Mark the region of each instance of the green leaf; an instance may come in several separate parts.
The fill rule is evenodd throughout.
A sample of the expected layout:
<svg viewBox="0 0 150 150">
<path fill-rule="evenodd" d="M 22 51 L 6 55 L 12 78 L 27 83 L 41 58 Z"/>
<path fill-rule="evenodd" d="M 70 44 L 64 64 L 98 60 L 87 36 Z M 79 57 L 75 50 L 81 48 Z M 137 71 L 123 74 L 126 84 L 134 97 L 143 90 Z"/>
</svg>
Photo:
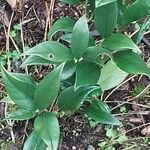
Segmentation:
<svg viewBox="0 0 150 150">
<path fill-rule="evenodd" d="M 30 65 L 43 65 L 48 64 L 52 64 L 55 63 L 51 61 L 43 58 L 43 57 L 38 56 L 34 55 L 29 56 L 22 64 L 21 67 L 24 67 Z"/>
<path fill-rule="evenodd" d="M 125 80 L 125 79 L 128 75 L 128 73 L 127 73 L 122 70 L 111 60 L 107 62 L 101 70 L 101 73 L 98 83 L 100 86 L 102 90 L 103 91 L 111 89 L 117 86 Z"/>
<path fill-rule="evenodd" d="M 141 51 L 138 47 L 132 40 L 132 39 L 125 35 L 117 33 L 118 34 L 113 34 L 105 39 L 102 43 L 102 46 L 107 49 L 109 49 L 110 52 L 123 50 L 127 49 L 131 49 L 139 53 L 141 53 Z"/>
<path fill-rule="evenodd" d="M 122 20 L 122 24 L 125 26 L 126 26 L 130 23 L 139 19 L 140 19 L 149 14 L 150 10 L 149 11 L 150 4 L 150 0 L 137 0 L 132 4 L 127 6 L 124 12 L 123 12 L 121 20 Z M 139 12 L 140 9 L 140 14 Z"/>
<path fill-rule="evenodd" d="M 66 62 L 61 75 L 61 80 L 66 80 L 67 79 L 73 75 L 76 69 L 76 65 L 74 61 L 70 61 Z"/>
<path fill-rule="evenodd" d="M 95 8 L 95 0 L 93 1 L 94 0 L 89 0 L 89 7 L 92 11 L 93 12 Z"/>
<path fill-rule="evenodd" d="M 100 76 L 100 72 L 101 72 L 100 68 L 96 63 L 92 62 L 81 61 L 81 63 L 80 61 L 77 65 L 76 71 L 76 75 L 75 88 L 78 88 L 82 86 L 91 85 L 96 84 Z"/>
<path fill-rule="evenodd" d="M 121 125 L 121 124 L 115 117 L 110 114 L 107 109 L 103 109 L 104 105 L 104 101 L 103 103 L 101 103 L 97 100 L 95 101 L 92 102 L 94 103 L 90 104 L 92 105 L 84 109 L 85 113 L 88 117 L 88 118 L 100 123 L 114 125 Z M 106 106 L 104 107 L 109 107 L 105 104 Z M 100 104 L 97 104 L 98 103 Z"/>
<path fill-rule="evenodd" d="M 58 105 L 59 109 L 61 109 L 63 111 L 73 111 L 80 107 L 81 104 L 86 97 L 87 96 L 92 92 L 101 88 L 98 86 L 87 86 L 79 88 L 75 91 L 74 92 L 74 87 L 72 87 L 74 86 L 70 87 L 61 92 L 61 93 L 58 98 Z"/>
<path fill-rule="evenodd" d="M 30 119 L 34 117 L 35 117 L 36 114 L 35 111 L 31 111 L 24 109 L 20 109 L 14 112 L 9 113 L 6 118 L 7 119 L 20 120 L 25 120 Z"/>
<path fill-rule="evenodd" d="M 55 33 L 57 33 L 59 31 L 63 31 L 72 32 L 74 24 L 75 24 L 74 20 L 71 20 L 73 19 L 66 17 L 64 17 L 56 21 L 53 25 L 49 30 L 48 35 L 49 39 L 51 40 Z"/>
<path fill-rule="evenodd" d="M 96 9 L 98 7 L 100 7 L 107 4 L 114 2 L 116 2 L 116 0 L 95 0 L 95 5 Z"/>
<path fill-rule="evenodd" d="M 91 62 L 95 61 L 98 57 L 99 55 L 106 54 L 111 58 L 113 59 L 113 57 L 111 53 L 112 52 L 108 52 L 110 51 L 106 49 L 98 45 L 96 46 L 89 47 L 85 53 L 83 58 L 87 61 Z"/>
<path fill-rule="evenodd" d="M 113 29 L 117 23 L 118 14 L 117 3 L 115 2 L 111 3 L 110 3 L 106 5 L 99 7 L 95 9 L 95 15 L 94 20 L 96 28 L 102 37 L 106 37 L 110 35 Z"/>
<path fill-rule="evenodd" d="M 24 145 L 23 150 L 46 150 L 47 145 L 46 144 L 42 139 L 40 139 L 35 131 L 33 131 L 26 141 Z"/>
<path fill-rule="evenodd" d="M 46 144 L 48 145 L 49 149 L 53 150 L 57 150 L 58 145 L 59 141 L 60 131 L 58 121 L 54 114 L 53 114 L 49 112 L 44 112 L 46 113 L 43 113 L 36 118 L 34 123 L 34 127 L 35 131 L 41 139 L 43 139 Z"/>
<path fill-rule="evenodd" d="M 59 40 L 60 39 L 70 44 L 71 44 L 72 33 L 68 33 L 66 34 L 65 34 L 61 36 L 60 36 Z"/>
<path fill-rule="evenodd" d="M 142 60 L 140 56 L 137 54 L 129 50 L 127 51 L 121 51 L 114 54 L 114 60 L 118 67 L 123 70 L 129 73 L 134 74 L 144 74 L 149 76 L 150 78 L 150 69 L 149 69 L 144 61 L 145 60 Z"/>
<path fill-rule="evenodd" d="M 108 146 L 110 147 L 105 148 L 105 150 L 116 150 L 116 148 L 112 146 Z"/>
<path fill-rule="evenodd" d="M 86 17 L 85 15 L 81 17 L 76 23 L 73 29 L 71 41 L 71 46 L 72 52 L 74 56 L 74 57 L 78 59 L 82 57 L 88 46 L 89 38 L 89 31 L 87 22 Z"/>
<path fill-rule="evenodd" d="M 48 106 L 52 104 L 56 97 L 58 93 L 60 86 L 61 73 L 64 66 L 64 64 L 61 64 L 47 75 L 46 76 L 38 85 L 36 89 L 34 99 L 36 106 L 36 108 L 41 110 L 48 107 Z"/>
<path fill-rule="evenodd" d="M 66 61 L 73 60 L 73 58 L 71 50 L 66 47 L 60 43 L 53 41 L 46 41 L 44 42 L 43 42 L 39 44 L 32 48 L 31 48 L 25 52 L 25 55 L 34 55 L 39 56 L 50 61 L 55 62 L 62 62 Z"/>
<path fill-rule="evenodd" d="M 122 144 L 128 140 L 127 136 L 123 135 L 121 135 L 121 137 L 120 135 L 116 141 L 120 144 Z"/>
<path fill-rule="evenodd" d="M 60 39 L 65 41 L 69 43 L 70 45 L 71 43 L 72 33 L 67 33 L 69 34 L 62 35 L 60 38 Z M 93 35 L 90 35 L 88 44 L 88 48 L 90 46 L 94 46 L 95 45 L 95 41 L 93 37 L 91 36 Z"/>
<path fill-rule="evenodd" d="M 89 40 L 88 47 L 93 46 L 95 46 L 95 41 L 93 37 L 92 36 L 91 34 L 89 37 Z"/>
<path fill-rule="evenodd" d="M 144 34 L 146 31 L 150 26 L 150 16 L 148 17 L 147 18 L 141 26 L 139 32 L 136 33 L 133 37 L 133 42 L 134 40 L 136 44 L 139 44 L 140 43 L 142 39 Z"/>
<path fill-rule="evenodd" d="M 1 69 L 3 81 L 5 85 L 6 90 L 10 98 L 21 108 L 29 110 L 33 110 L 35 109 L 34 100 L 34 95 L 36 87 L 36 83 L 31 76 L 29 76 L 22 74 L 10 73 L 7 71 L 2 67 L 2 69 Z"/>
<path fill-rule="evenodd" d="M 117 135 L 117 131 L 111 128 L 109 129 L 107 129 L 106 134 L 107 137 L 111 138 L 115 138 Z"/>
<path fill-rule="evenodd" d="M 79 4 L 80 0 L 60 0 L 67 4 Z"/>
<path fill-rule="evenodd" d="M 0 100 L 0 102 L 11 104 L 15 105 L 13 104 L 15 104 L 13 100 L 12 102 L 12 99 L 8 96 L 5 97 Z"/>
</svg>

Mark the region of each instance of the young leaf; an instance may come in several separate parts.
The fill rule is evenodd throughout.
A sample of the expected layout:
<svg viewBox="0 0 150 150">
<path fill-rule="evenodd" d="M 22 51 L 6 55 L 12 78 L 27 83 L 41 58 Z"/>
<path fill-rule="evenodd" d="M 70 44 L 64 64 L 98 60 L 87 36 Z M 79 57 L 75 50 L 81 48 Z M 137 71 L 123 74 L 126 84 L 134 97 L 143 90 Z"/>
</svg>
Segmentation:
<svg viewBox="0 0 150 150">
<path fill-rule="evenodd" d="M 133 36 L 133 41 L 137 44 L 139 44 L 140 43 L 142 39 L 144 34 L 146 31 L 150 26 L 150 16 L 148 17 L 147 18 L 141 26 L 139 31 Z"/>
<path fill-rule="evenodd" d="M 74 61 L 70 61 L 66 62 L 61 75 L 61 80 L 66 80 L 67 79 L 73 75 L 76 69 L 76 65 Z"/>
<path fill-rule="evenodd" d="M 20 109 L 14 112 L 9 113 L 6 118 L 7 119 L 20 120 L 25 120 L 30 119 L 34 117 L 35 117 L 36 114 L 35 111 L 31 111 L 24 109 Z"/>
<path fill-rule="evenodd" d="M 34 55 L 38 56 L 43 57 L 43 58 L 53 62 L 62 62 L 66 61 L 73 60 L 73 58 L 71 50 L 66 47 L 60 43 L 53 41 L 47 41 L 43 42 L 30 49 L 25 52 L 25 55 Z"/>
<path fill-rule="evenodd" d="M 103 91 L 108 90 L 115 87 L 116 86 L 117 86 L 125 80 L 125 79 L 128 75 L 129 74 L 123 71 L 111 60 L 107 62 L 101 70 L 101 73 L 98 83 L 100 86 L 102 90 Z"/>
<path fill-rule="evenodd" d="M 98 57 L 99 55 L 106 54 L 112 59 L 113 59 L 113 57 L 110 51 L 98 45 L 99 46 L 95 46 L 89 47 L 85 53 L 83 59 L 84 57 L 84 60 L 91 62 L 95 61 Z"/>
<path fill-rule="evenodd" d="M 47 64 L 51 64 L 55 63 L 51 61 L 43 58 L 43 57 L 38 56 L 34 55 L 29 56 L 22 64 L 21 67 L 22 67 L 30 65 L 40 65 L 45 64 L 43 65 Z"/>
<path fill-rule="evenodd" d="M 143 61 L 139 55 L 129 50 L 127 51 L 121 51 L 114 54 L 114 60 L 118 67 L 123 70 L 129 73 L 134 74 L 144 74 L 149 76 L 150 78 L 150 70 L 147 66 L 145 62 Z"/>
<path fill-rule="evenodd" d="M 116 138 L 116 141 L 120 144 L 124 144 L 128 139 L 128 137 L 124 135 L 120 135 L 117 140 Z"/>
<path fill-rule="evenodd" d="M 78 88 L 75 92 L 74 89 L 74 87 L 72 87 L 74 86 L 70 87 L 66 89 L 63 91 L 62 92 L 59 96 L 58 99 L 58 105 L 59 109 L 61 109 L 63 111 L 73 111 L 80 107 L 81 103 L 86 97 L 87 96 L 92 92 L 101 88 L 98 86 L 87 86 Z"/>
<path fill-rule="evenodd" d="M 148 15 L 148 14 L 150 11 L 149 9 L 150 5 L 150 0 L 137 0 L 132 4 L 127 6 L 127 7 L 123 13 L 122 16 L 121 21 L 122 19 L 122 23 L 125 27 L 126 26 L 130 23 L 139 19 L 147 15 Z M 139 12 L 140 9 L 140 14 Z"/>
<path fill-rule="evenodd" d="M 117 131 L 111 128 L 109 129 L 107 129 L 106 134 L 107 137 L 111 138 L 115 138 L 117 135 Z"/>
<path fill-rule="evenodd" d="M 95 4 L 96 8 L 99 7 L 100 7 L 107 4 L 118 1 L 116 0 L 95 0 Z"/>
<path fill-rule="evenodd" d="M 48 33 L 48 36 L 50 40 L 51 40 L 55 33 L 57 33 L 59 31 L 63 31 L 72 32 L 74 24 L 75 24 L 74 20 L 71 20 L 73 19 L 66 17 L 64 17 L 56 21 L 50 29 Z"/>
<path fill-rule="evenodd" d="M 24 145 L 23 150 L 46 150 L 47 145 L 46 144 L 42 139 L 40 139 L 35 131 L 34 130 L 28 138 Z"/>
<path fill-rule="evenodd" d="M 78 88 L 82 86 L 91 85 L 96 84 L 100 76 L 100 72 L 101 72 L 100 68 L 96 63 L 92 62 L 81 61 L 81 63 L 80 61 L 77 65 L 76 71 L 76 75 L 75 88 Z"/>
<path fill-rule="evenodd" d="M 121 125 L 121 123 L 117 120 L 119 119 L 117 119 L 113 116 L 112 116 L 110 112 L 109 112 L 104 109 L 102 109 L 104 106 L 104 102 L 102 103 L 94 101 L 92 102 L 94 103 L 90 104 L 92 105 L 84 109 L 85 113 L 88 117 L 88 118 L 100 123 L 114 125 Z M 105 108 L 108 107 L 106 103 L 105 105 Z M 97 104 L 98 103 L 100 104 Z"/>
<path fill-rule="evenodd" d="M 96 28 L 102 37 L 106 37 L 110 35 L 113 29 L 117 23 L 118 13 L 117 3 L 115 2 L 111 3 L 110 3 L 106 5 L 99 7 L 95 9 L 95 15 L 94 20 Z"/>
<path fill-rule="evenodd" d="M 35 131 L 40 138 L 44 140 L 44 142 L 48 145 L 49 149 L 53 150 L 57 150 L 59 140 L 60 132 L 58 121 L 54 114 L 53 114 L 49 112 L 44 112 L 46 113 L 43 113 L 36 118 L 34 123 L 34 127 Z"/>
<path fill-rule="evenodd" d="M 126 49 L 131 49 L 139 53 L 141 53 L 141 51 L 138 47 L 132 40 L 133 39 L 131 39 L 127 36 L 122 34 L 116 33 L 118 34 L 113 34 L 105 39 L 102 43 L 102 46 L 105 48 L 110 50 L 110 52 L 123 50 Z"/>
<path fill-rule="evenodd" d="M 76 23 L 73 29 L 73 31 L 71 40 L 71 44 L 72 54 L 73 52 L 74 57 L 78 59 L 82 57 L 88 46 L 89 38 L 89 31 L 87 22 L 86 17 L 85 15 L 81 17 Z"/>
<path fill-rule="evenodd" d="M 58 93 L 60 86 L 61 73 L 64 66 L 64 64 L 62 64 L 60 65 L 47 75 L 39 84 L 36 89 L 34 99 L 36 106 L 36 108 L 41 110 L 48 107 L 48 106 L 52 104 L 56 97 Z"/>
<path fill-rule="evenodd" d="M 65 41 L 69 43 L 70 45 L 71 43 L 72 33 L 67 33 L 69 34 L 62 35 L 60 38 L 60 39 Z M 95 41 L 93 37 L 92 36 L 91 34 L 89 37 L 88 48 L 90 46 L 94 46 L 95 45 Z"/>
<path fill-rule="evenodd" d="M 2 76 L 5 86 L 7 92 L 11 99 L 21 108 L 28 110 L 33 110 L 35 109 L 34 100 L 33 102 L 34 96 L 34 95 L 36 87 L 36 82 L 29 76 L 21 74 L 18 74 L 10 73 L 7 71 L 2 67 L 1 72 L 2 72 Z"/>
</svg>

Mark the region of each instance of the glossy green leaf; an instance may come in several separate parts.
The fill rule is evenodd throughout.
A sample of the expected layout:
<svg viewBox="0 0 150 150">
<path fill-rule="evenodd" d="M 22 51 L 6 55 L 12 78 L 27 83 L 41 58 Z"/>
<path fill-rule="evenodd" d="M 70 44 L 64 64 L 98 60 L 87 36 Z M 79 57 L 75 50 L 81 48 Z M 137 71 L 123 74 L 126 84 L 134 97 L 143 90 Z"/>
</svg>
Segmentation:
<svg viewBox="0 0 150 150">
<path fill-rule="evenodd" d="M 38 85 L 36 89 L 34 99 L 36 106 L 36 108 L 41 110 L 42 109 L 46 108 L 50 105 L 52 104 L 56 97 L 58 93 L 60 86 L 61 74 L 64 64 L 61 64 L 47 75 L 46 76 Z"/>
<path fill-rule="evenodd" d="M 25 52 L 25 55 L 34 55 L 42 57 L 45 59 L 47 59 L 53 62 L 62 62 L 66 61 L 73 60 L 73 58 L 71 50 L 66 47 L 60 43 L 53 41 L 45 41 L 47 42 L 43 42 L 39 44 L 32 48 L 31 48 Z"/>
<path fill-rule="evenodd" d="M 81 63 L 80 61 L 77 65 L 76 71 L 76 75 L 75 88 L 78 88 L 82 86 L 91 85 L 96 84 L 100 76 L 100 72 L 101 72 L 100 68 L 96 63 L 92 62 L 81 61 Z"/>
<path fill-rule="evenodd" d="M 46 113 L 43 113 L 36 118 L 34 123 L 34 127 L 35 131 L 40 138 L 44 140 L 44 141 L 48 146 L 50 150 L 57 150 L 58 145 L 59 141 L 60 131 L 58 121 L 54 114 L 53 114 L 49 112 L 44 112 Z"/>
<path fill-rule="evenodd" d="M 89 31 L 87 22 L 86 17 L 85 15 L 81 17 L 76 23 L 73 29 L 71 41 L 71 46 L 72 52 L 74 56 L 74 57 L 78 59 L 82 57 L 88 46 L 89 38 Z"/>
<path fill-rule="evenodd" d="M 123 50 L 127 49 L 131 49 L 139 53 L 141 53 L 141 51 L 138 47 L 132 40 L 132 39 L 127 36 L 126 35 L 117 33 L 118 34 L 113 34 L 105 39 L 102 43 L 102 46 L 110 51 L 110 52 Z"/>
<path fill-rule="evenodd" d="M 150 78 L 150 69 L 149 69 L 144 61 L 145 60 L 142 60 L 140 56 L 137 54 L 129 50 L 127 51 L 121 51 L 114 54 L 114 60 L 118 67 L 123 70 L 129 73 L 134 74 L 144 74 L 149 76 Z"/>
<path fill-rule="evenodd" d="M 72 33 L 67 33 L 69 34 L 62 35 L 60 38 L 60 39 L 65 41 L 69 43 L 70 44 L 71 43 Z M 95 41 L 93 37 L 91 36 L 93 35 L 90 35 L 88 44 L 88 48 L 90 46 L 94 46 L 95 45 Z"/>
<path fill-rule="evenodd" d="M 106 5 L 113 2 L 116 2 L 118 0 L 95 0 L 95 4 L 96 8 L 98 7 L 102 7 L 100 6 Z"/>
<path fill-rule="evenodd" d="M 110 35 L 113 29 L 117 23 L 118 13 L 117 3 L 115 2 L 111 3 L 110 3 L 106 5 L 99 7 L 95 9 L 95 15 L 94 20 L 97 31 L 99 32 L 102 37 L 106 37 Z"/>
<path fill-rule="evenodd" d="M 108 107 L 106 103 L 105 105 L 104 102 L 102 103 L 98 101 L 93 101 L 93 103 L 91 104 L 92 105 L 84 109 L 85 114 L 89 117 L 88 118 L 100 123 L 114 125 L 121 125 L 121 123 L 117 120 L 119 119 L 117 119 L 113 116 L 112 116 L 110 112 L 106 111 L 106 109 L 103 109 L 104 105 L 107 107 Z"/>
<path fill-rule="evenodd" d="M 25 120 L 30 119 L 34 117 L 35 117 L 36 113 L 34 111 L 30 111 L 25 109 L 20 109 L 14 112 L 8 113 L 7 117 L 5 118 L 7 119 L 20 120 Z"/>
<path fill-rule="evenodd" d="M 27 66 L 30 65 L 41 65 L 51 64 L 55 63 L 47 59 L 45 59 L 42 57 L 34 55 L 29 56 L 22 64 L 21 67 Z"/>
<path fill-rule="evenodd" d="M 3 81 L 5 85 L 6 90 L 11 99 L 21 108 L 29 110 L 33 110 L 35 109 L 34 100 L 34 95 L 36 87 L 36 83 L 31 76 L 29 76 L 22 74 L 11 73 L 7 71 L 2 67 L 2 69 L 1 69 Z"/>
<path fill-rule="evenodd" d="M 71 20 L 73 19 L 66 17 L 64 17 L 56 21 L 53 25 L 49 30 L 48 35 L 49 39 L 53 39 L 52 38 L 56 32 L 57 33 L 59 31 L 63 31 L 72 32 L 74 24 L 75 24 L 74 20 Z"/>
<path fill-rule="evenodd" d="M 67 79 L 73 75 L 76 69 L 76 65 L 74 61 L 70 61 L 66 62 L 61 75 L 61 80 L 66 80 Z"/>
<path fill-rule="evenodd" d="M 87 61 L 93 62 L 94 61 L 98 58 L 99 55 L 106 54 L 112 59 L 113 59 L 113 57 L 110 51 L 102 47 L 97 45 L 98 46 L 95 46 L 89 47 L 85 53 L 83 58 Z"/>
<path fill-rule="evenodd" d="M 70 87 L 61 92 L 61 93 L 58 98 L 58 105 L 59 109 L 61 109 L 63 111 L 73 111 L 80 107 L 81 104 L 86 97 L 87 96 L 92 92 L 101 88 L 98 86 L 87 86 L 79 88 L 75 91 L 73 86 L 71 87 Z"/>
<path fill-rule="evenodd" d="M 101 70 L 101 73 L 98 83 L 100 86 L 102 90 L 103 91 L 108 90 L 117 86 L 125 80 L 125 79 L 128 75 L 129 74 L 125 72 L 118 67 L 114 62 L 110 60 L 110 61 L 107 62 Z"/>
<path fill-rule="evenodd" d="M 139 19 L 140 19 L 145 16 L 149 14 L 150 10 L 149 8 L 150 6 L 150 0 L 137 0 L 132 4 L 127 6 L 127 7 L 123 13 L 122 16 L 121 21 L 122 19 L 122 23 L 125 27 L 126 26 L 130 23 Z M 140 9 L 140 14 L 139 12 Z"/>
<path fill-rule="evenodd" d="M 40 138 L 39 138 L 37 133 L 34 131 L 33 131 L 26 141 L 24 145 L 23 150 L 46 150 L 47 146 L 45 142 Z"/>
</svg>

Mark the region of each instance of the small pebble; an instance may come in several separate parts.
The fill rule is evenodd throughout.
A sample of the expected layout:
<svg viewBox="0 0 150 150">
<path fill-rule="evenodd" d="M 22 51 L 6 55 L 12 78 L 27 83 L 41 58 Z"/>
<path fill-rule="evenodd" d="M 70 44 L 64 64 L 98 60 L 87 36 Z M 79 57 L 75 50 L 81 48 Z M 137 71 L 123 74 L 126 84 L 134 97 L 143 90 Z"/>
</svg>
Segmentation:
<svg viewBox="0 0 150 150">
<path fill-rule="evenodd" d="M 76 150 L 76 147 L 74 146 L 72 146 L 72 150 Z"/>
<path fill-rule="evenodd" d="M 87 149 L 88 150 L 95 150 L 95 148 L 91 145 L 89 145 Z"/>
</svg>

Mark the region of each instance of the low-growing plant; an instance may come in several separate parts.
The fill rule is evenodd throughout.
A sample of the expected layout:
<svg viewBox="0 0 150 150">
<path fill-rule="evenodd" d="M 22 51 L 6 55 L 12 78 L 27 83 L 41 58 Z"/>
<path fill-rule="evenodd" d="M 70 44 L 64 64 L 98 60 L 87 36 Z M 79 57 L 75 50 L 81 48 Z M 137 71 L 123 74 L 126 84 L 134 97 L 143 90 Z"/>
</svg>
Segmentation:
<svg viewBox="0 0 150 150">
<path fill-rule="evenodd" d="M 18 110 L 14 112 L 9 113 L 6 119 L 23 120 L 35 118 L 33 130 L 24 145 L 24 150 L 43 150 L 47 149 L 52 150 L 56 150 L 58 146 L 60 135 L 60 130 L 58 120 L 63 114 L 70 115 L 72 114 L 80 108 L 88 119 L 100 123 L 115 125 L 121 125 L 118 119 L 111 115 L 109 108 L 105 102 L 98 99 L 103 92 L 112 88 L 119 84 L 130 74 L 144 74 L 150 77 L 150 71 L 141 57 L 142 52 L 129 36 L 123 34 L 124 29 L 132 22 L 148 15 L 150 4 L 149 0 L 137 0 L 130 4 L 126 4 L 125 1 L 119 0 L 96 0 L 94 1 L 88 0 L 85 5 L 86 13 L 77 22 L 67 17 L 62 18 L 55 22 L 53 26 L 50 29 L 48 34 L 49 40 L 36 45 L 25 52 L 23 55 L 30 56 L 23 62 L 22 67 L 30 65 L 53 65 L 54 69 L 44 77 L 43 81 L 36 81 L 32 76 L 24 74 L 12 73 L 8 72 L 2 65 L 1 71 L 6 90 L 9 96 L 18 106 Z M 95 41 L 89 30 L 88 22 L 93 16 L 96 29 L 99 33 L 100 41 Z M 134 41 L 139 41 L 143 35 L 142 25 L 141 27 L 134 37 Z M 56 37 L 55 35 L 58 31 L 62 33 L 55 42 Z M 79 0 L 72 0 L 72 2 L 79 2 Z"/>
<path fill-rule="evenodd" d="M 121 133 L 115 129 L 111 128 L 107 128 L 106 131 L 106 135 L 107 139 L 102 142 L 98 143 L 98 145 L 101 149 L 106 150 L 116 150 L 116 148 L 114 146 L 118 144 L 121 145 L 123 145 L 128 139 L 126 135 L 122 133 Z"/>
</svg>

